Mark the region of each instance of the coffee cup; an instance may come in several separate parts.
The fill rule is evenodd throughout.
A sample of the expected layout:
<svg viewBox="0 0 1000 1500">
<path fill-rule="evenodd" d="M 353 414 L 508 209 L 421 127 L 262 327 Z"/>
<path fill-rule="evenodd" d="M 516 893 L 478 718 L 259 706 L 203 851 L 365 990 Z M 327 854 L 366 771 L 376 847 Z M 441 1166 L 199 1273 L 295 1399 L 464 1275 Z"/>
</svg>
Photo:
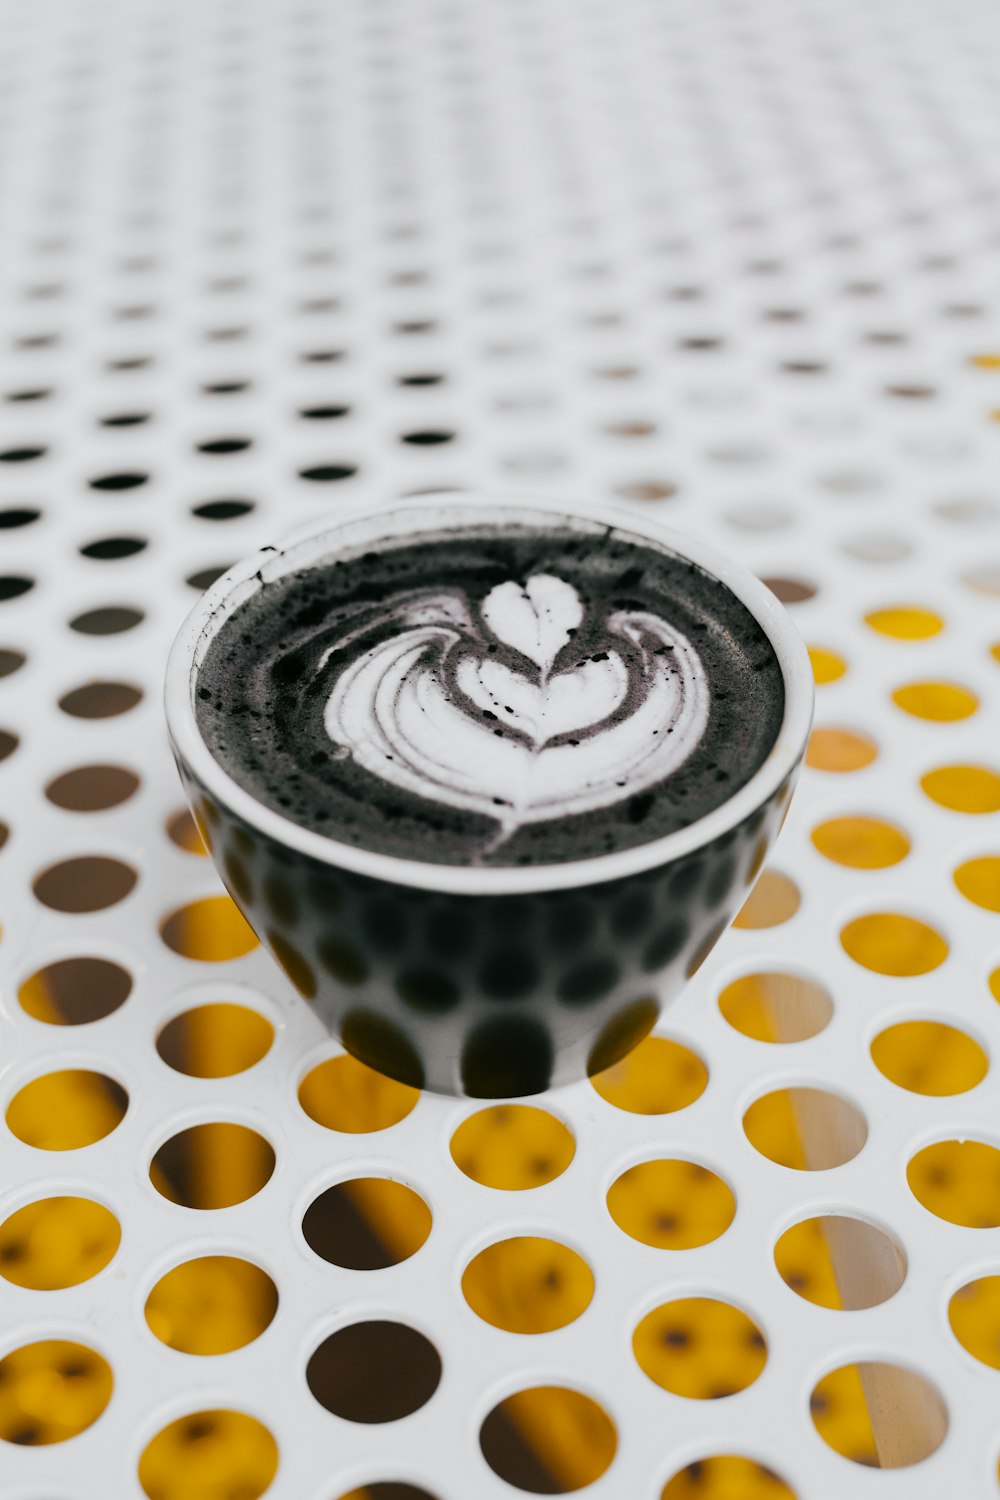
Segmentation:
<svg viewBox="0 0 1000 1500">
<path fill-rule="evenodd" d="M 166 670 L 167 725 L 177 765 L 200 833 L 231 896 L 295 989 L 351 1054 L 380 1072 L 410 1085 L 477 1098 L 517 1098 L 595 1074 L 619 1060 L 644 1037 L 723 934 L 760 872 L 785 814 L 808 739 L 814 685 L 806 649 L 781 604 L 759 580 L 703 542 L 622 508 L 448 492 L 388 505 L 360 507 L 311 524 L 235 565 L 202 596 L 177 635 Z M 552 858 L 560 822 L 513 805 L 505 780 L 525 740 L 514 722 L 520 703 L 500 705 L 497 734 L 511 726 L 504 759 L 480 755 L 489 709 L 439 737 L 453 757 L 462 792 L 446 810 L 454 828 L 479 827 L 480 805 L 498 804 L 498 832 L 485 854 L 467 859 L 431 839 L 428 858 L 394 851 L 381 823 L 366 844 L 364 818 L 347 839 L 318 826 L 234 773 L 204 727 L 212 646 L 236 613 L 275 585 L 294 604 L 300 581 L 337 562 L 359 574 L 373 559 L 418 541 L 422 548 L 419 599 L 434 596 L 435 544 L 446 539 L 535 534 L 570 536 L 578 548 L 637 547 L 664 557 L 744 612 L 775 662 L 776 729 L 757 769 L 702 815 L 603 852 Z M 534 603 L 563 659 L 585 608 L 579 592 L 547 574 L 496 587 L 474 607 L 477 640 L 494 631 L 488 651 L 512 641 L 523 701 L 538 697 L 539 674 L 518 631 Z M 336 744 L 324 786 L 379 754 L 393 797 L 422 797 L 422 762 L 392 753 L 400 726 L 373 707 L 369 730 L 360 729 L 356 698 L 376 668 L 375 647 L 354 659 L 348 701 L 345 671 L 325 710 Z M 682 660 L 680 632 L 658 635 L 650 614 L 614 615 L 624 633 L 619 672 L 660 673 L 655 657 L 670 653 L 657 690 L 684 695 L 674 759 L 690 754 L 680 737 L 695 738 L 713 684 L 701 682 L 697 648 Z M 573 803 L 569 854 L 627 798 L 629 810 L 656 802 L 652 752 L 643 750 L 638 801 L 628 777 L 609 783 L 616 762 L 589 750 L 587 803 Z M 409 638 L 391 649 L 395 705 L 404 689 L 423 713 L 437 713 L 434 683 L 404 679 L 404 672 L 425 672 L 433 615 L 407 593 Z M 561 738 L 532 749 L 532 767 L 553 746 L 577 745 L 565 714 L 597 713 L 610 679 L 588 664 L 609 654 L 594 651 L 583 665 L 571 661 L 560 681 Z M 527 835 L 549 838 L 541 857 L 506 861 L 503 841 L 534 817 Z M 620 727 L 632 711 L 620 692 L 617 708 L 602 722 Z M 738 716 L 756 712 L 750 701 L 727 705 Z M 480 671 L 472 695 L 492 680 Z M 644 621 L 629 633 L 623 618 Z"/>
</svg>

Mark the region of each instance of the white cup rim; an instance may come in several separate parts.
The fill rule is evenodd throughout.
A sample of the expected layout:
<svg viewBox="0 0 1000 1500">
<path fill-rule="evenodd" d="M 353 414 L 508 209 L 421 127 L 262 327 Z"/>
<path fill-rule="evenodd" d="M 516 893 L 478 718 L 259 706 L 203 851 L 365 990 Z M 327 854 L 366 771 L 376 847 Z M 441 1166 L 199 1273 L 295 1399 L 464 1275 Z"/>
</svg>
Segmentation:
<svg viewBox="0 0 1000 1500">
<path fill-rule="evenodd" d="M 800 761 L 812 721 L 814 686 L 808 652 L 786 610 L 762 581 L 699 538 L 666 528 L 659 520 L 613 504 L 584 503 L 491 492 L 438 491 L 407 498 L 395 503 L 363 503 L 311 521 L 233 565 L 202 595 L 182 625 L 169 654 L 165 680 L 165 706 L 169 734 L 177 754 L 209 793 L 250 827 L 324 865 L 399 885 L 455 895 L 516 895 L 575 888 L 622 879 L 666 865 L 716 840 L 764 805 Z M 777 656 L 785 686 L 784 714 L 776 739 L 760 768 L 731 798 L 704 816 L 675 831 L 622 851 L 546 865 L 482 866 L 439 864 L 366 850 L 306 828 L 259 802 L 228 773 L 212 754 L 197 725 L 194 698 L 198 666 L 211 639 L 237 606 L 260 586 L 261 578 L 269 581 L 338 553 L 337 537 L 364 522 L 378 523 L 367 540 L 407 533 L 422 509 L 431 525 L 444 508 L 531 522 L 546 518 L 613 528 L 640 541 L 653 541 L 702 568 L 731 591 L 759 622 Z"/>
</svg>

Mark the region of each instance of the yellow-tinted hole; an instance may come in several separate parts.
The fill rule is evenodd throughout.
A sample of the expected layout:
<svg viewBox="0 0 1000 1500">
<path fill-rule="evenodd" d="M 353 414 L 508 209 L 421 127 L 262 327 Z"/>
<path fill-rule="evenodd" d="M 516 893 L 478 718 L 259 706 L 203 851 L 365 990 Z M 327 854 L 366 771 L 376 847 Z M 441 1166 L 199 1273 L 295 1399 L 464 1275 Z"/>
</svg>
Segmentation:
<svg viewBox="0 0 1000 1500">
<path fill-rule="evenodd" d="M 945 1221 L 970 1228 L 994 1228 L 1000 1226 L 1000 1150 L 977 1140 L 946 1140 L 930 1145 L 916 1154 L 907 1165 L 907 1181 L 911 1191 L 924 1208 Z"/>
<path fill-rule="evenodd" d="M 724 988 L 719 997 L 719 1008 L 727 1022 L 736 1030 L 757 1041 L 785 1044 L 808 1039 L 824 1029 L 833 1015 L 833 1002 L 827 991 L 819 984 L 796 975 L 777 972 L 762 972 L 737 979 Z"/>
<path fill-rule="evenodd" d="M 175 1017 L 164 1026 L 156 1040 L 157 1050 L 162 1060 L 178 1072 L 199 1078 L 216 1078 L 234 1075 L 251 1067 L 265 1055 L 273 1041 L 274 1031 L 270 1022 L 258 1012 L 244 1006 L 228 1003 L 211 1003 L 194 1008 Z"/>
<path fill-rule="evenodd" d="M 580 1393 L 563 1387 L 546 1386 L 527 1389 L 509 1396 L 490 1412 L 480 1428 L 480 1445 L 486 1461 L 497 1475 L 518 1489 L 537 1494 L 566 1494 L 595 1482 L 609 1468 L 618 1446 L 615 1425 L 599 1403 Z"/>
<path fill-rule="evenodd" d="M 340 1496 L 338 1500 L 437 1500 L 427 1490 L 404 1481 L 374 1481 L 364 1485 Z"/>
<path fill-rule="evenodd" d="M 262 1270 L 248 1261 L 228 1256 L 205 1256 L 177 1266 L 156 1283 L 145 1304 L 145 1318 L 152 1332 L 167 1346 L 188 1354 L 208 1356 L 230 1352 L 252 1342 L 268 1327 L 277 1309 L 278 1295 L 272 1279 Z"/>
<path fill-rule="evenodd" d="M 65 1441 L 88 1429 L 106 1409 L 113 1389 L 113 1374 L 107 1362 L 89 1347 L 66 1340 L 46 1340 L 22 1346 L 0 1359 L 0 1440 L 23 1446 L 44 1446 Z"/>
<path fill-rule="evenodd" d="M 987 982 L 991 993 L 995 1000 L 1000 1004 L 1000 968 L 996 968 L 990 975 Z"/>
<path fill-rule="evenodd" d="M 568 1167 L 575 1153 L 575 1139 L 565 1124 L 544 1110 L 525 1105 L 501 1105 L 483 1109 L 462 1122 L 451 1136 L 450 1151 L 455 1164 L 468 1177 L 486 1187 L 510 1191 L 530 1189 L 553 1180 Z"/>
<path fill-rule="evenodd" d="M 950 810 L 968 814 L 985 814 L 1000 811 L 1000 775 L 984 766 L 965 764 L 956 764 L 939 767 L 925 774 L 921 779 L 920 785 L 927 796 L 936 803 Z"/>
<path fill-rule="evenodd" d="M 866 1121 L 857 1108 L 838 1096 L 819 1089 L 797 1087 L 772 1091 L 750 1105 L 743 1117 L 743 1129 L 754 1148 L 770 1160 L 786 1168 L 811 1171 L 832 1169 L 852 1159 L 862 1148 L 867 1137 Z"/>
<path fill-rule="evenodd" d="M 166 826 L 168 835 L 173 843 L 185 852 L 200 856 L 207 856 L 207 850 L 191 812 L 186 808 L 182 808 L 169 817 Z"/>
<path fill-rule="evenodd" d="M 937 1391 L 923 1377 L 902 1367 L 874 1361 L 839 1367 L 819 1381 L 811 1395 L 810 1408 L 815 1427 L 825 1442 L 836 1452 L 858 1464 L 886 1469 L 906 1467 L 924 1460 L 940 1446 L 948 1429 L 947 1411 Z"/>
<path fill-rule="evenodd" d="M 899 863 L 909 852 L 911 846 L 908 837 L 899 829 L 890 823 L 870 817 L 841 817 L 819 824 L 812 830 L 811 839 L 818 851 L 830 861 L 856 869 L 872 870 L 885 868 Z"/>
<path fill-rule="evenodd" d="M 757 1326 L 742 1310 L 719 1300 L 700 1297 L 681 1299 L 659 1306 L 641 1320 L 633 1336 L 633 1351 L 640 1367 L 655 1384 L 672 1393 L 693 1399 L 717 1399 L 737 1393 L 752 1384 L 762 1372 L 767 1358 L 766 1341 Z"/>
<path fill-rule="evenodd" d="M 542 1237 L 519 1236 L 491 1245 L 479 1253 L 466 1268 L 462 1278 L 462 1292 L 473 1311 L 485 1321 L 508 1332 L 528 1335 L 553 1331 L 571 1323 L 585 1311 L 593 1297 L 594 1277 L 584 1258 L 561 1243 Z"/>
<path fill-rule="evenodd" d="M 949 1304 L 948 1315 L 952 1331 L 965 1350 L 982 1363 L 996 1369 L 1000 1369 L 1000 1276 L 992 1275 L 970 1282 L 954 1294 Z"/>
<path fill-rule="evenodd" d="M 94 957 L 76 957 L 53 962 L 29 976 L 19 988 L 18 997 L 22 1009 L 36 1020 L 53 1025 L 79 1025 L 98 1020 L 114 1012 L 127 999 L 132 987 L 132 978 L 122 967 L 108 960 Z"/>
<path fill-rule="evenodd" d="M 169 1424 L 150 1441 L 139 1459 L 138 1480 L 149 1500 L 237 1500 L 259 1500 L 269 1487 L 278 1469 L 278 1447 L 272 1435 L 260 1422 L 243 1413 L 225 1410 L 208 1410 L 192 1413 Z"/>
<path fill-rule="evenodd" d="M 417 1252 L 426 1241 L 432 1226 L 431 1211 L 418 1193 L 403 1184 L 385 1178 L 366 1177 L 353 1179 L 333 1185 L 317 1196 L 306 1211 L 302 1223 L 303 1235 L 312 1250 L 330 1263 L 351 1269 L 365 1271 L 382 1269 L 402 1262 Z"/>
<path fill-rule="evenodd" d="M 991 657 L 998 663 L 1000 663 L 1000 642 L 997 642 L 989 648 Z"/>
<path fill-rule="evenodd" d="M 822 1215 L 795 1224 L 780 1237 L 774 1249 L 774 1262 L 785 1284 L 805 1300 L 822 1307 L 848 1311 L 873 1307 L 893 1296 L 905 1279 L 906 1261 L 902 1251 L 888 1235 L 864 1221 L 841 1215 Z"/>
<path fill-rule="evenodd" d="M 850 958 L 869 971 L 892 977 L 913 977 L 931 972 L 943 963 L 948 953 L 948 944 L 939 932 L 924 922 L 900 913 L 876 913 L 857 918 L 845 925 L 840 934 L 841 943 Z"/>
<path fill-rule="evenodd" d="M 228 1122 L 211 1122 L 190 1127 L 169 1138 L 155 1154 L 148 1170 L 154 1188 L 171 1201 L 191 1209 L 219 1209 L 241 1203 L 261 1190 L 270 1178 L 275 1167 L 275 1154 L 269 1142 L 248 1127 Z"/>
<path fill-rule="evenodd" d="M 760 877 L 734 921 L 733 926 L 747 930 L 765 929 L 779 925 L 790 919 L 797 912 L 801 899 L 798 888 L 791 878 L 777 871 L 765 871 Z"/>
<path fill-rule="evenodd" d="M 206 962 L 222 962 L 240 957 L 258 947 L 258 939 L 228 895 L 217 895 L 190 902 L 166 917 L 161 925 L 161 935 L 168 948 L 184 957 Z"/>
<path fill-rule="evenodd" d="M 853 730 L 833 727 L 817 727 L 812 731 L 806 755 L 806 764 L 813 768 L 829 772 L 844 773 L 860 770 L 870 764 L 877 758 L 878 749 L 874 741 L 865 735 Z"/>
<path fill-rule="evenodd" d="M 818 686 L 832 682 L 844 676 L 847 670 L 847 664 L 844 658 L 831 649 L 811 645 L 808 649 L 815 681 Z"/>
<path fill-rule="evenodd" d="M 986 353 L 971 356 L 969 362 L 975 367 L 989 370 L 1000 369 L 1000 355 Z"/>
<path fill-rule="evenodd" d="M 369 1133 L 389 1128 L 407 1116 L 414 1107 L 419 1097 L 419 1090 L 382 1075 L 348 1053 L 321 1062 L 307 1073 L 299 1085 L 298 1096 L 300 1104 L 309 1117 L 326 1128 L 344 1133 Z"/>
<path fill-rule="evenodd" d="M 987 1057 L 980 1045 L 964 1032 L 949 1025 L 928 1021 L 911 1021 L 895 1025 L 880 1033 L 871 1044 L 871 1055 L 880 1072 L 892 1082 L 914 1093 L 933 1096 L 946 1096 L 962 1093 L 976 1086 L 985 1076 L 988 1069 Z"/>
<path fill-rule="evenodd" d="M 968 901 L 989 912 L 1000 913 L 1000 856 L 990 855 L 970 860 L 959 866 L 954 873 L 954 882 L 960 892 Z"/>
<path fill-rule="evenodd" d="M 592 1086 L 606 1101 L 620 1109 L 639 1114 L 658 1115 L 683 1109 L 700 1097 L 708 1082 L 708 1072 L 702 1060 L 687 1047 L 663 1037 L 649 1036 L 622 1060 L 591 1079 Z"/>
<path fill-rule="evenodd" d="M 923 640 L 938 635 L 944 628 L 944 620 L 933 611 L 916 606 L 895 606 L 872 611 L 865 615 L 865 621 L 875 632 L 900 640 Z"/>
<path fill-rule="evenodd" d="M 958 684 L 939 681 L 926 681 L 907 684 L 895 689 L 892 694 L 893 701 L 900 709 L 914 717 L 937 722 L 952 722 L 964 719 L 975 713 L 980 702 L 973 692 Z"/>
<path fill-rule="evenodd" d="M 797 1500 L 795 1493 L 774 1471 L 751 1459 L 736 1455 L 718 1455 L 699 1459 L 679 1471 L 669 1480 L 661 1493 L 660 1500 Z"/>
<path fill-rule="evenodd" d="M 627 1170 L 612 1185 L 607 1196 L 608 1209 L 614 1222 L 631 1237 L 654 1248 L 670 1250 L 689 1249 L 709 1243 L 722 1235 L 731 1223 L 736 1211 L 735 1199 L 729 1186 L 711 1171 L 693 1162 L 675 1159 L 664 1159 L 639 1164 Z"/>
<path fill-rule="evenodd" d="M 61 1196 L 43 1199 L 26 1205 L 9 1216 L 0 1227 L 0 1275 L 15 1285 L 39 1291 L 63 1289 L 87 1281 L 107 1265 L 117 1251 L 121 1233 L 117 1218 L 104 1206 L 89 1199 Z"/>
<path fill-rule="evenodd" d="M 61 1151 L 81 1148 L 97 1142 L 114 1130 L 124 1115 L 128 1102 L 128 1094 L 117 1082 L 100 1073 L 78 1068 L 44 1075 L 25 1085 L 12 1099 L 6 1113 L 7 1124 L 14 1135 L 27 1144 L 43 1150 Z"/>
</svg>

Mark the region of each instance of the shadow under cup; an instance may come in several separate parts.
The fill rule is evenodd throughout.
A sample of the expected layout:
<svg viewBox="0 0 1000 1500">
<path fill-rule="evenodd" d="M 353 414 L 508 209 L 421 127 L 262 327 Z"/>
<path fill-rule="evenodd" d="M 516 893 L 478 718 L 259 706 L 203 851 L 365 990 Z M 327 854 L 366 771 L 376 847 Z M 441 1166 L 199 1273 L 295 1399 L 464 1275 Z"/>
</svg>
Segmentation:
<svg viewBox="0 0 1000 1500">
<path fill-rule="evenodd" d="M 696 971 L 730 922 L 759 873 L 782 821 L 805 748 L 812 711 L 812 676 L 804 646 L 781 606 L 759 581 L 697 542 L 613 507 L 557 512 L 547 505 L 444 494 L 386 510 L 366 510 L 305 530 L 235 566 L 204 595 L 178 634 L 167 668 L 166 701 L 169 732 L 181 777 L 200 832 L 235 902 L 293 985 L 350 1053 L 378 1071 L 413 1086 L 479 1098 L 518 1098 L 595 1073 L 619 1060 L 653 1028 L 663 1007 Z M 511 524 L 615 527 L 639 543 L 657 543 L 696 563 L 735 593 L 763 627 L 779 660 L 785 688 L 785 714 L 775 742 L 758 772 L 721 807 L 676 832 L 617 853 L 557 865 L 520 867 L 435 865 L 367 851 L 313 833 L 265 807 L 232 779 L 211 754 L 198 729 L 194 706 L 200 662 L 222 623 L 263 583 L 385 539 L 404 540 L 467 524 L 497 523 L 499 510 Z"/>
</svg>

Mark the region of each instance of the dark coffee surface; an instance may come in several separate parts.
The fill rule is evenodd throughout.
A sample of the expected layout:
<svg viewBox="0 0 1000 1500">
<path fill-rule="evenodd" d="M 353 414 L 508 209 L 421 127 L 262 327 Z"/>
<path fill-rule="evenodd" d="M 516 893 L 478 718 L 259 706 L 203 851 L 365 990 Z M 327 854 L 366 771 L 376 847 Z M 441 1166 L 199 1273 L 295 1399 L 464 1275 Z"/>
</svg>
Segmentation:
<svg viewBox="0 0 1000 1500">
<path fill-rule="evenodd" d="M 777 737 L 785 706 L 779 661 L 759 624 L 734 595 L 690 562 L 620 533 L 476 527 L 309 568 L 264 586 L 223 624 L 202 661 L 196 705 L 199 728 L 216 760 L 260 802 L 307 828 L 368 850 L 442 864 L 524 865 L 560 863 L 626 849 L 682 828 L 726 802 L 760 767 Z"/>
</svg>

